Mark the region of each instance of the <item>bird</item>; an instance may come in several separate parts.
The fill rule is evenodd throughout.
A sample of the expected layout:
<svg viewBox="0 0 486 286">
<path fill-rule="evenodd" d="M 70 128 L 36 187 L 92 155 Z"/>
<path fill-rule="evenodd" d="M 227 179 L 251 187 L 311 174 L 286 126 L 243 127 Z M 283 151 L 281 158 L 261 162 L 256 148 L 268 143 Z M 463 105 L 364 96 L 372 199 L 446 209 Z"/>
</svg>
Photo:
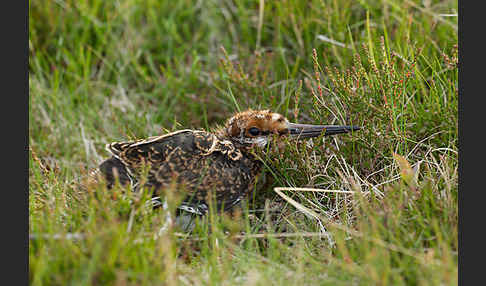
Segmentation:
<svg viewBox="0 0 486 286">
<path fill-rule="evenodd" d="M 325 136 L 346 133 L 362 129 L 358 126 L 348 125 L 316 125 L 292 123 L 281 114 L 268 110 L 254 110 L 250 109 L 235 114 L 213 132 L 199 130 L 185 129 L 166 134 L 130 141 L 107 143 L 106 148 L 112 155 L 98 166 L 109 190 L 118 182 L 122 185 L 130 185 L 135 192 L 145 187 L 153 190 L 153 198 L 160 203 L 160 199 L 166 191 L 184 192 L 184 198 L 176 209 L 198 215 L 206 215 L 210 207 L 216 207 L 217 211 L 229 211 L 249 194 L 262 170 L 263 162 L 256 151 L 271 148 L 275 142 L 280 143 L 317 137 L 323 134 Z M 178 187 L 172 188 L 174 181 Z"/>
</svg>

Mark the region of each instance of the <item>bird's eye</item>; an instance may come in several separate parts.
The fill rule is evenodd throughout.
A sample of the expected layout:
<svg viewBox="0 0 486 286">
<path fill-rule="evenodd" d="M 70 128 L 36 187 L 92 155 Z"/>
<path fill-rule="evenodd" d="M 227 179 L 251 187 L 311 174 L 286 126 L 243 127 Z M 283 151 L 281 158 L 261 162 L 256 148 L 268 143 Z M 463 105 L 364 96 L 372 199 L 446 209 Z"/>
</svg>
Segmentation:
<svg viewBox="0 0 486 286">
<path fill-rule="evenodd" d="M 258 136 L 260 134 L 260 130 L 259 129 L 255 127 L 251 127 L 248 131 L 250 135 L 254 136 Z"/>
</svg>

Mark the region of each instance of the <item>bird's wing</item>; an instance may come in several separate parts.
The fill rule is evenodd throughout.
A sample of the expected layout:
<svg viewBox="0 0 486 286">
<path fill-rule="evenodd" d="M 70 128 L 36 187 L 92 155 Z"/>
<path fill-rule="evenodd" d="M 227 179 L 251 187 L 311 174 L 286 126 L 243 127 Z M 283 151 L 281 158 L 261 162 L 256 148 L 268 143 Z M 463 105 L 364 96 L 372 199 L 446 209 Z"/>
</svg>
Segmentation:
<svg viewBox="0 0 486 286">
<path fill-rule="evenodd" d="M 149 165 L 151 174 L 158 177 L 170 177 L 178 174 L 190 167 L 195 167 L 195 163 L 202 157 L 208 156 L 216 152 L 220 152 L 232 158 L 238 158 L 241 153 L 228 141 L 221 141 L 213 134 L 204 131 L 186 130 L 179 131 L 155 137 L 133 141 L 125 142 L 114 142 L 106 146 L 109 151 L 127 167 L 128 171 L 136 177 L 140 175 L 141 167 Z"/>
<path fill-rule="evenodd" d="M 216 152 L 220 152 L 225 155 L 231 160 L 235 161 L 241 158 L 242 154 L 230 141 L 218 139 L 215 135 L 204 131 L 198 131 L 186 129 L 163 135 L 134 141 L 122 142 L 115 142 L 106 145 L 106 149 L 110 152 L 124 164 L 129 168 L 138 167 L 143 163 L 149 163 L 153 165 L 159 165 L 168 160 L 171 155 L 175 152 L 188 157 L 206 156 Z"/>
<path fill-rule="evenodd" d="M 119 142 L 108 144 L 107 149 L 126 166 L 130 173 L 136 178 L 141 175 L 142 166 L 146 163 L 150 165 L 148 172 L 147 185 L 153 186 L 157 189 L 170 186 L 174 179 L 183 186 L 188 198 L 183 206 L 202 208 L 207 200 L 207 192 L 215 192 L 218 203 L 225 203 L 227 208 L 239 200 L 242 195 L 247 193 L 252 174 L 250 168 L 251 162 L 229 141 L 219 139 L 213 134 L 204 131 L 183 130 L 161 136 L 129 142 Z"/>
<path fill-rule="evenodd" d="M 164 144 L 164 142 L 168 143 L 171 142 L 175 142 L 174 138 L 178 138 L 180 134 L 188 134 L 194 132 L 191 130 L 182 130 L 170 133 L 164 135 L 151 137 L 134 141 L 114 142 L 106 145 L 106 149 L 116 157 L 123 161 L 122 157 L 126 157 L 125 154 L 131 150 L 143 149 L 148 146 L 159 144 Z"/>
</svg>

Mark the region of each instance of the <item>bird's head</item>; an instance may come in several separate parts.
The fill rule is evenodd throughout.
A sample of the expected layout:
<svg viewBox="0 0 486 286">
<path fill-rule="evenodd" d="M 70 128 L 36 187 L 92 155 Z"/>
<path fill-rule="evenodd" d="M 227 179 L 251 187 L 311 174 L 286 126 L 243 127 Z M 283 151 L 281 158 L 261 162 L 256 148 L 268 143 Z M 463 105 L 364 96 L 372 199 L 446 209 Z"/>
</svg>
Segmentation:
<svg viewBox="0 0 486 286">
<path fill-rule="evenodd" d="M 325 136 L 344 133 L 357 130 L 361 128 L 357 126 L 331 125 L 315 125 L 291 123 L 285 117 L 280 114 L 272 112 L 268 110 L 248 110 L 236 114 L 227 121 L 222 131 L 225 137 L 233 141 L 248 147 L 256 145 L 262 147 L 266 146 L 269 141 L 274 137 L 278 139 L 287 136 L 293 139 L 303 139 L 317 137 L 324 133 Z"/>
</svg>

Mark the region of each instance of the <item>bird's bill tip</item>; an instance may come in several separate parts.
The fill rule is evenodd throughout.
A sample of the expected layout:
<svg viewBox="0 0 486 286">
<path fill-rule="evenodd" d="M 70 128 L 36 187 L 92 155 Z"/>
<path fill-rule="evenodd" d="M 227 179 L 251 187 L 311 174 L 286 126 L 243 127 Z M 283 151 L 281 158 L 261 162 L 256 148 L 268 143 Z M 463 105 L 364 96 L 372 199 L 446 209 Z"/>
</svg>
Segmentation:
<svg viewBox="0 0 486 286">
<path fill-rule="evenodd" d="M 317 137 L 324 133 L 325 137 L 326 136 L 346 133 L 359 130 L 363 127 L 358 126 L 336 125 L 317 125 L 303 124 L 289 123 L 288 126 L 290 135 L 299 139 L 301 139 Z"/>
</svg>

